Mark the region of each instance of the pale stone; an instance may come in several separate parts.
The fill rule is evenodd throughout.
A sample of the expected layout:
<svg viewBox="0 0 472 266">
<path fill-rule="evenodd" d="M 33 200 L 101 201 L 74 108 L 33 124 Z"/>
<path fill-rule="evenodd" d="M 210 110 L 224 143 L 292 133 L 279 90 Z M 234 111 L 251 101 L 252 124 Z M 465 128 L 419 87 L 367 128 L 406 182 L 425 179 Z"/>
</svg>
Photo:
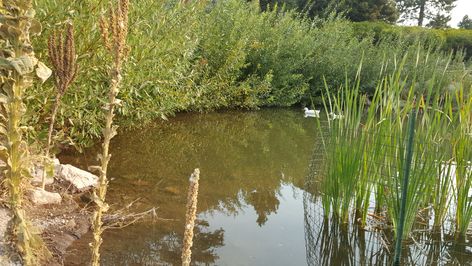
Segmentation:
<svg viewBox="0 0 472 266">
<path fill-rule="evenodd" d="M 28 194 L 33 204 L 38 205 L 53 204 L 57 204 L 61 203 L 62 199 L 62 198 L 59 193 L 51 192 L 49 192 L 40 188 L 35 188 L 28 191 Z"/>
<path fill-rule="evenodd" d="M 75 190 L 82 192 L 90 189 L 98 185 L 98 177 L 94 175 L 89 172 L 83 170 L 68 164 L 64 165 L 61 165 L 60 169 L 57 174 L 57 177 L 68 182 L 72 185 Z"/>
<path fill-rule="evenodd" d="M 9 245 L 6 241 L 8 238 L 6 234 L 7 234 L 7 230 L 8 224 L 11 218 L 11 216 L 10 212 L 6 209 L 2 207 L 0 207 L 0 265 L 10 266 L 11 265 L 19 265 L 19 264 L 12 261 L 9 255 L 10 246 Z"/>
<path fill-rule="evenodd" d="M 34 165 L 31 170 L 31 174 L 33 178 L 30 182 L 34 185 L 41 185 L 44 171 L 44 169 L 43 165 Z M 60 169 L 61 166 L 59 160 L 56 158 L 53 159 L 54 167 L 54 174 L 57 174 Z M 45 181 L 45 185 L 49 185 L 53 183 L 54 182 L 54 178 L 53 176 L 49 177 L 46 176 Z"/>
</svg>

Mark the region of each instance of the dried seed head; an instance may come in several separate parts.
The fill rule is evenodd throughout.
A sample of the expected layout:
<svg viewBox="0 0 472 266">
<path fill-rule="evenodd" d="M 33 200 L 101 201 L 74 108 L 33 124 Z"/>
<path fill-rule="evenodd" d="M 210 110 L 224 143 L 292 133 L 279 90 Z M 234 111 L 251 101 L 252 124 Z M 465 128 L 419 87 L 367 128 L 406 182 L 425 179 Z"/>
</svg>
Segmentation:
<svg viewBox="0 0 472 266">
<path fill-rule="evenodd" d="M 100 30 L 102 38 L 102 39 L 107 50 L 111 51 L 112 50 L 109 38 L 109 34 L 108 29 L 109 26 L 106 19 L 103 17 L 101 17 L 99 23 Z"/>
<path fill-rule="evenodd" d="M 116 67 L 120 68 L 123 60 L 127 55 L 129 49 L 128 49 L 126 45 L 126 41 L 128 30 L 128 20 L 129 4 L 129 0 L 120 0 L 119 4 L 116 7 L 110 6 L 106 18 L 102 17 L 99 24 L 103 41 L 106 48 L 113 55 Z"/>
<path fill-rule="evenodd" d="M 191 259 L 191 248 L 193 244 L 193 231 L 195 223 L 196 218 L 197 206 L 197 202 L 199 183 L 200 170 L 197 167 L 192 174 L 189 179 L 189 189 L 187 197 L 186 214 L 186 219 L 184 235 L 181 258 L 182 260 L 182 265 L 190 265 Z"/>
<path fill-rule="evenodd" d="M 57 91 L 61 97 L 64 94 L 71 84 L 75 79 L 77 72 L 76 53 L 74 35 L 73 24 L 68 23 L 65 33 L 65 37 L 63 31 L 53 32 L 49 38 L 48 43 L 48 51 L 51 63 L 53 65 Z"/>
</svg>

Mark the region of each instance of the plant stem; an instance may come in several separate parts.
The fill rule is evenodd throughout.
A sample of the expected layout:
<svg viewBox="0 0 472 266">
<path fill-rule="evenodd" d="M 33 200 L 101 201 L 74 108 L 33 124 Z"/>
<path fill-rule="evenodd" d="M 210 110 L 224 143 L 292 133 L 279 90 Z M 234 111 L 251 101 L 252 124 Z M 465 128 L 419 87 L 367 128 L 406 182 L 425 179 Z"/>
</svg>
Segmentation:
<svg viewBox="0 0 472 266">
<path fill-rule="evenodd" d="M 55 122 L 55 120 L 60 103 L 61 99 L 61 93 L 57 93 L 52 113 L 48 131 L 48 136 L 47 145 L 45 153 L 45 158 L 49 158 L 50 149 L 52 148 L 52 135 Z M 41 187 L 44 191 L 45 188 L 46 172 L 46 168 L 47 167 L 43 166 L 43 171 Z"/>
<path fill-rule="evenodd" d="M 409 127 L 407 147 L 406 153 L 404 158 L 405 162 L 403 172 L 404 170 L 403 178 L 401 202 L 397 233 L 395 247 L 395 256 L 393 265 L 400 265 L 401 253 L 401 244 L 403 235 L 405 220 L 406 206 L 408 191 L 409 177 L 413 154 L 413 150 L 414 132 L 416 119 L 416 114 L 413 110 L 410 114 L 409 123 Z"/>
<path fill-rule="evenodd" d="M 120 68 L 122 64 L 116 64 L 115 68 L 112 72 L 112 80 L 110 84 L 109 101 L 108 110 L 106 114 L 106 122 L 104 132 L 104 140 L 102 145 L 101 164 L 101 169 L 99 179 L 98 195 L 93 195 L 98 197 L 97 199 L 99 203 L 93 217 L 93 229 L 94 227 L 92 250 L 92 265 L 94 266 L 99 265 L 100 256 L 99 251 L 102 241 L 101 235 L 103 231 L 102 227 L 103 223 L 102 221 L 103 213 L 107 211 L 108 207 L 105 202 L 108 184 L 107 173 L 108 166 L 111 155 L 109 153 L 109 147 L 110 141 L 115 134 L 116 130 L 113 126 L 113 121 L 115 106 L 116 97 L 118 93 L 118 87 L 121 81 Z"/>
</svg>

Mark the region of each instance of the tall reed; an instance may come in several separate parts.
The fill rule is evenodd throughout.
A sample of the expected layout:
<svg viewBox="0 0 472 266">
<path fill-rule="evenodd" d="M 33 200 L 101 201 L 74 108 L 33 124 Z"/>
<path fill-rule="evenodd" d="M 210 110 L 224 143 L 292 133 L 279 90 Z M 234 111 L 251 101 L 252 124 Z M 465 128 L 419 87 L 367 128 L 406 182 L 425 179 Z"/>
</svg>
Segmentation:
<svg viewBox="0 0 472 266">
<path fill-rule="evenodd" d="M 102 152 L 99 157 L 101 164 L 99 168 L 99 182 L 98 187 L 93 193 L 93 197 L 97 206 L 92 218 L 93 236 L 93 241 L 91 244 L 92 253 L 91 264 L 95 266 L 100 264 L 100 254 L 99 252 L 102 241 L 103 224 L 102 219 L 103 213 L 108 210 L 108 206 L 105 201 L 108 184 L 107 173 L 108 166 L 110 159 L 109 149 L 110 141 L 117 133 L 117 126 L 113 124 L 113 119 L 115 115 L 115 109 L 121 105 L 121 101 L 117 97 L 122 80 L 122 69 L 124 61 L 128 53 L 128 48 L 126 44 L 126 40 L 128 32 L 128 22 L 129 0 L 120 0 L 118 4 L 114 7 L 110 4 L 107 18 L 102 17 L 99 24 L 104 44 L 107 50 L 111 55 L 113 59 L 110 72 L 110 80 L 108 98 L 108 102 L 104 108 L 106 115 L 105 127 L 103 133 Z"/>
<path fill-rule="evenodd" d="M 74 35 L 73 25 L 69 23 L 65 32 L 65 37 L 63 32 L 53 32 L 50 36 L 48 42 L 48 51 L 50 60 L 54 69 L 54 73 L 56 92 L 56 96 L 49 124 L 47 143 L 45 154 L 46 158 L 49 158 L 50 149 L 52 148 L 52 138 L 55 121 L 62 97 L 75 79 L 77 72 L 77 68 Z M 45 189 L 46 171 L 43 171 L 42 184 L 42 189 Z"/>
<path fill-rule="evenodd" d="M 361 121 L 363 114 L 365 102 L 365 97 L 362 97 L 359 92 L 359 78 L 356 83 L 352 88 L 348 81 L 340 89 L 339 93 L 335 94 L 330 94 L 327 87 L 327 92 L 323 98 L 328 119 L 328 138 L 326 143 L 327 171 L 326 176 L 322 182 L 322 188 L 324 193 L 322 199 L 325 216 L 332 212 L 337 220 L 338 219 L 343 223 L 348 223 L 351 206 L 356 198 L 356 189 L 362 189 L 358 186 L 362 181 L 360 173 L 363 167 L 363 162 L 365 138 L 361 133 Z M 360 198 L 365 198 L 366 188 Z"/>
<path fill-rule="evenodd" d="M 453 151 L 453 156 L 455 163 L 455 188 L 456 218 L 456 230 L 458 238 L 464 238 L 472 218 L 472 144 L 472 95 L 470 90 L 468 94 L 462 86 L 456 93 L 455 99 L 457 104 L 458 109 L 455 118 L 455 123 L 458 123 L 457 128 L 452 137 Z"/>
<path fill-rule="evenodd" d="M 467 196 L 472 181 L 458 181 L 469 180 L 468 166 L 470 158 L 470 145 L 459 145 L 467 142 L 458 136 L 470 136 L 470 122 L 470 109 L 464 102 L 465 97 L 459 96 L 453 101 L 450 92 L 438 93 L 437 87 L 443 85 L 443 76 L 447 74 L 447 65 L 441 75 L 434 75 L 426 82 L 416 83 L 417 78 L 425 79 L 422 73 L 415 72 L 407 79 L 403 75 L 406 56 L 399 60 L 395 59 L 384 64 L 393 64 L 394 72 L 387 75 L 381 70 L 379 81 L 368 106 L 364 97 L 359 90 L 359 85 L 346 83 L 336 94 L 329 91 L 323 95 L 325 110 L 343 115 L 342 119 L 328 121 L 328 131 L 326 157 L 328 168 L 322 181 L 323 194 L 322 198 L 325 215 L 333 214 L 343 222 L 347 223 L 350 212 L 355 211 L 357 220 L 363 226 L 365 222 L 372 192 L 375 191 L 376 211 L 387 210 L 389 220 L 397 234 L 402 191 L 406 190 L 405 226 L 401 235 L 408 236 L 420 210 L 431 205 L 435 215 L 434 226 L 441 225 L 445 218 L 450 200 L 451 185 L 450 170 L 447 163 L 453 160 L 458 164 L 462 164 L 463 173 L 456 173 L 457 192 L 458 203 L 458 215 L 455 220 L 464 220 L 457 230 L 461 232 L 472 216 L 472 204 Z M 403 187 L 404 174 L 407 130 L 405 125 L 412 111 L 419 113 L 415 131 L 416 140 L 413 145 L 413 154 L 408 188 Z M 459 125 L 463 129 L 463 135 L 455 133 Z M 454 143 L 455 150 L 449 148 L 448 143 Z M 462 118 L 456 118 L 457 122 L 452 121 L 462 112 Z M 421 55 L 418 50 L 417 64 Z M 455 109 L 466 111 L 456 112 Z"/>
<path fill-rule="evenodd" d="M 24 265 L 37 265 L 38 261 L 34 250 L 41 248 L 42 243 L 39 237 L 33 234 L 23 209 L 23 184 L 25 177 L 30 176 L 29 171 L 28 147 L 23 138 L 23 132 L 26 128 L 20 124 L 27 107 L 23 104 L 24 92 L 33 85 L 33 81 L 35 74 L 44 81 L 49 77 L 50 70 L 36 58 L 31 44 L 30 37 L 39 34 L 41 30 L 41 24 L 34 19 L 34 11 L 31 0 L 19 0 L 17 1 L 3 1 L 0 7 L 0 19 L 1 23 L 0 32 L 2 36 L 0 43 L 0 74 L 2 79 L 0 97 L 0 124 L 0 159 L 7 163 L 4 170 L 8 192 L 10 198 L 9 203 L 14 215 L 12 229 L 16 246 L 22 256 Z"/>
</svg>

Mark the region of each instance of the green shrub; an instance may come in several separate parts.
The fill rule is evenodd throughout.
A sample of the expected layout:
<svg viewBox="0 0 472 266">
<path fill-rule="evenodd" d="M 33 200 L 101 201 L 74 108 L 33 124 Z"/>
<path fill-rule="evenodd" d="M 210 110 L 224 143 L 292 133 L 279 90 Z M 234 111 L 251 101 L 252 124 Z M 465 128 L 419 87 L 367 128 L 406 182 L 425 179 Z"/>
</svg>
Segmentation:
<svg viewBox="0 0 472 266">
<path fill-rule="evenodd" d="M 124 104 L 118 113 L 117 122 L 123 126 L 143 125 L 155 119 L 162 118 L 180 111 L 200 111 L 224 108 L 256 108 L 264 106 L 288 106 L 299 103 L 308 105 L 319 95 L 326 81 L 330 88 L 337 88 L 347 80 L 352 81 L 356 79 L 359 63 L 363 65 L 360 75 L 362 93 L 371 94 L 376 86 L 380 76 L 393 72 L 398 66 L 400 58 L 404 58 L 402 75 L 411 83 L 413 77 L 420 84 L 419 89 L 424 89 L 433 76 L 444 77 L 436 88 L 439 92 L 449 87 L 455 82 L 468 78 L 461 53 L 457 52 L 452 56 L 440 50 L 440 44 L 465 47 L 468 39 L 453 35 L 455 31 L 445 32 L 429 31 L 418 28 L 393 27 L 382 23 L 353 23 L 337 18 L 312 21 L 294 12 L 275 7 L 268 12 L 261 12 L 257 3 L 234 0 L 207 2 L 191 2 L 182 6 L 177 0 L 143 0 L 133 2 L 130 12 L 130 30 L 128 42 L 132 48 L 124 74 L 124 83 L 120 93 Z M 57 116 L 58 139 L 78 147 L 86 146 L 101 135 L 102 107 L 106 99 L 105 88 L 108 84 L 105 52 L 100 44 L 97 19 L 104 8 L 102 1 L 93 0 L 89 1 L 74 0 L 68 1 L 38 0 L 36 6 L 38 16 L 45 28 L 43 35 L 36 39 L 34 45 L 41 60 L 46 62 L 46 44 L 49 33 L 69 20 L 75 24 L 79 70 L 77 80 L 63 99 L 63 107 Z M 46 124 L 54 98 L 52 80 L 39 87 L 27 91 L 28 118 L 36 130 L 32 139 L 43 140 L 46 136 Z"/>
<path fill-rule="evenodd" d="M 444 49 L 458 51 L 463 49 L 464 54 L 466 59 L 472 59 L 472 30 L 460 29 L 447 29 L 442 31 L 446 38 L 445 44 L 444 45 Z"/>
<path fill-rule="evenodd" d="M 360 38 L 365 38 L 366 36 L 373 35 L 376 42 L 380 40 L 388 38 L 393 39 L 402 39 L 414 44 L 417 40 L 428 45 L 438 45 L 447 53 L 451 51 L 457 52 L 462 51 L 464 52 L 464 59 L 469 60 L 472 56 L 472 30 L 460 29 L 429 29 L 421 27 L 411 26 L 398 26 L 392 25 L 382 22 L 369 22 L 358 22 L 353 24 L 356 35 Z"/>
</svg>

